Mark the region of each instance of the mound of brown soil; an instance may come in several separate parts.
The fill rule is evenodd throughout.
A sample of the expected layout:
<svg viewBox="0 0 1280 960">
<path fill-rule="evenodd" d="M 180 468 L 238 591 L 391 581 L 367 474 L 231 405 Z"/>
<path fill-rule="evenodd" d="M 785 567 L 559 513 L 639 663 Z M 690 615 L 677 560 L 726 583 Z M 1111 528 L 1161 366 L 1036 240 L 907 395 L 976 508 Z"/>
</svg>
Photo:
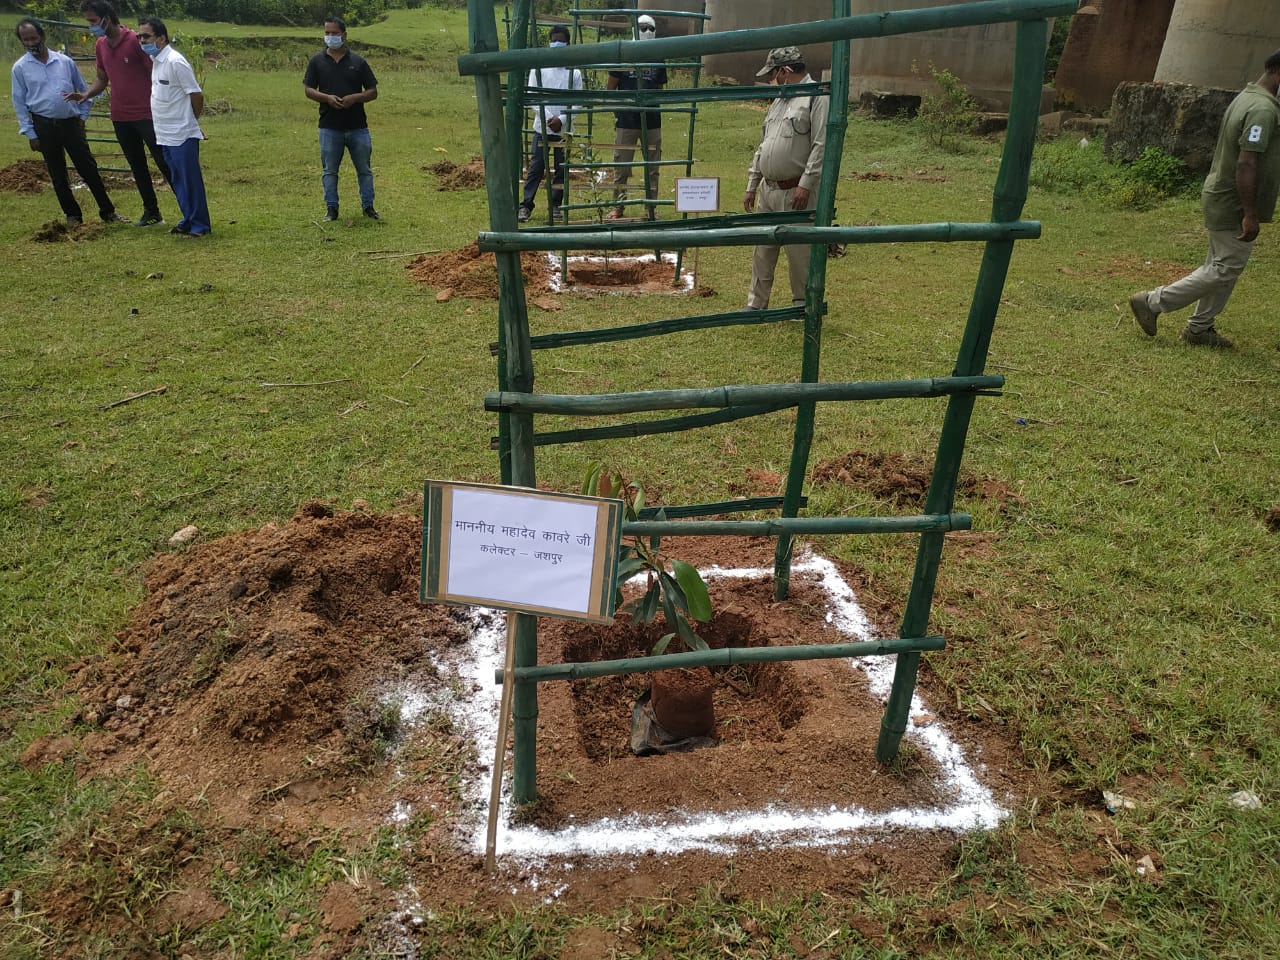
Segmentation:
<svg viewBox="0 0 1280 960">
<path fill-rule="evenodd" d="M 0 171 L 0 190 L 5 190 L 24 193 L 40 192 L 48 183 L 47 172 L 43 161 L 32 159 L 25 159 L 14 162 Z"/>
<path fill-rule="evenodd" d="M 932 461 L 897 453 L 868 452 L 856 450 L 814 465 L 812 476 L 815 485 L 839 484 L 857 487 L 865 490 L 871 495 L 902 508 L 922 509 L 931 479 Z M 961 475 L 957 489 L 958 495 L 980 497 L 1001 506 L 1011 502 L 1020 502 L 1021 497 L 1003 481 L 992 478 Z"/>
<path fill-rule="evenodd" d="M 415 281 L 440 290 L 450 289 L 454 294 L 497 300 L 499 293 L 495 253 L 481 252 L 474 242 L 463 248 L 438 254 L 418 256 L 405 266 Z M 520 258 L 526 290 L 549 292 L 545 259 L 536 252 L 524 252 Z"/>
<path fill-rule="evenodd" d="M 50 243 L 95 240 L 101 237 L 106 231 L 106 225 L 100 222 L 93 222 L 76 225 L 69 225 L 63 221 L 49 221 L 42 225 L 32 236 L 31 241 L 41 243 Z"/>
<path fill-rule="evenodd" d="M 460 165 L 446 159 L 425 166 L 421 168 L 433 174 L 438 178 L 438 191 L 451 191 L 484 188 L 486 180 L 483 160 L 479 157 L 473 157 L 468 161 Z"/>
</svg>

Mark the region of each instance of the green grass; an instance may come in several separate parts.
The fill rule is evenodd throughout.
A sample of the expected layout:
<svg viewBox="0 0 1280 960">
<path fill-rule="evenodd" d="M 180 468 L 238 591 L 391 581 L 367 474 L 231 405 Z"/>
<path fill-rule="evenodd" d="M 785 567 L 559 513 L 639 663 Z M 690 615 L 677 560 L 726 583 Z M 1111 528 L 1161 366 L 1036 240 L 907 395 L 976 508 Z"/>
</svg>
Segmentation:
<svg viewBox="0 0 1280 960">
<path fill-rule="evenodd" d="M 975 501 L 975 528 L 997 537 L 987 552 L 945 554 L 934 626 L 965 641 L 926 659 L 935 688 L 1016 740 L 1023 763 L 1046 778 L 1046 798 L 1018 798 L 1012 823 L 961 843 L 953 881 L 922 892 L 869 883 L 857 898 L 806 891 L 746 904 L 710 887 L 696 900 L 576 918 L 553 906 L 491 916 L 474 907 L 435 918 L 422 955 L 454 958 L 551 956 L 589 927 L 617 935 L 624 956 L 794 955 L 789 933 L 838 957 L 1260 957 L 1280 953 L 1278 852 L 1280 541 L 1263 516 L 1280 502 L 1280 338 L 1273 310 L 1280 293 L 1276 232 L 1267 227 L 1222 323 L 1238 349 L 1212 353 L 1179 344 L 1174 316 L 1151 342 L 1136 331 L 1124 299 L 1204 257 L 1197 202 L 1188 194 L 1136 211 L 1111 202 L 1099 159 L 1071 157 L 1031 195 L 1025 216 L 1043 221 L 1044 239 L 1018 244 L 992 348 L 992 369 L 1009 377 L 1004 397 L 978 403 L 965 467 L 1006 482 L 1021 498 L 1002 512 Z M 443 304 L 404 276 L 405 253 L 461 247 L 488 223 L 482 192 L 440 193 L 422 165 L 479 152 L 472 86 L 451 64 L 466 42 L 461 13 L 422 9 L 355 31 L 381 81 L 370 111 L 381 225 L 353 218 L 323 226 L 313 105 L 301 96 L 301 66 L 318 32 L 174 23 L 223 58 L 205 69 L 206 95 L 230 108 L 209 117 L 203 158 L 216 234 L 200 245 L 125 226 L 92 243 L 32 244 L 31 233 L 58 213 L 52 194 L 0 194 L 6 337 L 0 343 L 0 826 L 0 889 L 24 888 L 31 910 L 44 883 L 71 863 L 98 878 L 99 911 L 150 910 L 167 879 L 163 862 L 141 859 L 125 871 L 81 855 L 96 819 L 148 793 L 141 782 L 79 784 L 68 766 L 26 770 L 17 759 L 37 736 L 62 729 L 71 706 L 47 710 L 71 663 L 103 652 L 141 594 L 140 568 L 180 525 L 197 523 L 208 538 L 286 516 L 312 496 L 394 510 L 429 478 L 496 479 L 482 394 L 494 386 L 495 303 L 456 298 Z M 829 380 L 948 374 L 980 253 L 954 244 L 857 248 L 830 266 L 822 375 Z M 316 902 L 348 861 L 398 879 L 397 848 L 382 835 L 358 851 L 326 839 L 303 851 L 204 837 L 226 851 L 216 888 L 232 910 L 200 933 L 199 956 L 304 957 L 314 935 Z M 977 140 L 942 154 L 910 124 L 853 122 L 843 170 L 899 178 L 840 182 L 840 223 L 986 219 L 1000 144 Z M 538 388 L 551 392 L 778 381 L 796 376 L 798 329 L 789 324 L 540 356 Z M 539 480 L 574 491 L 590 458 L 619 463 L 669 503 L 721 498 L 748 467 L 783 469 L 790 421 L 781 415 L 751 426 L 539 453 Z M 814 462 L 860 448 L 931 456 L 942 406 L 920 402 L 820 409 Z M 700 114 L 697 173 L 721 177 L 726 209 L 734 206 L 759 129 L 759 111 L 721 104 Z M 827 539 L 823 548 L 867 570 L 881 595 L 900 595 L 910 578 L 913 548 L 903 537 Z M 571 306 L 538 322 L 565 327 L 674 315 L 683 304 L 564 297 Z M 718 292 L 697 310 L 734 310 L 746 296 L 748 252 L 702 251 L 699 281 Z M 0 954 L 19 957 L 71 955 L 57 916 L 13 923 L 6 912 Z M 851 489 L 810 490 L 813 513 L 883 509 Z M 82 944 L 84 956 L 182 955 L 175 942 Z M 1140 802 L 1098 830 L 1099 792 L 1121 784 Z M 32 155 L 13 135 L 0 142 L 0 167 Z M 1160 882 L 1137 878 L 1132 864 L 1145 853 L 1159 858 Z M 1263 797 L 1262 810 L 1237 811 L 1227 798 L 1241 788 Z M 108 409 L 107 404 L 163 385 L 167 392 Z M 355 207 L 352 172 L 343 170 L 344 211 Z M 1100 872 L 1072 866 L 1086 853 L 1109 865 Z M 116 189 L 123 211 L 137 215 L 132 189 Z M 1033 856 L 1039 842 L 1061 852 L 1047 865 Z"/>
</svg>

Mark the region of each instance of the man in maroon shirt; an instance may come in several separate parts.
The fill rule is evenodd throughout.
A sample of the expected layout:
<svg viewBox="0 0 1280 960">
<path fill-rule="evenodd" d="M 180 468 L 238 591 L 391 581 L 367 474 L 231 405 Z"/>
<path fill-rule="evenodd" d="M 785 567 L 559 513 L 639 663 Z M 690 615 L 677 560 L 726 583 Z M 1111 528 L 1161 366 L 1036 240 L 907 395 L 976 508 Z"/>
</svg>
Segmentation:
<svg viewBox="0 0 1280 960">
<path fill-rule="evenodd" d="M 162 222 L 146 154 L 148 150 L 166 183 L 170 182 L 170 171 L 157 144 L 151 114 L 151 60 L 142 49 L 134 32 L 122 26 L 110 0 L 84 0 L 80 8 L 97 40 L 95 49 L 96 77 L 85 92 L 68 94 L 66 99 L 80 102 L 98 95 L 111 85 L 110 114 L 119 144 L 130 168 L 143 205 L 143 213 L 135 224 L 141 228 Z"/>
</svg>

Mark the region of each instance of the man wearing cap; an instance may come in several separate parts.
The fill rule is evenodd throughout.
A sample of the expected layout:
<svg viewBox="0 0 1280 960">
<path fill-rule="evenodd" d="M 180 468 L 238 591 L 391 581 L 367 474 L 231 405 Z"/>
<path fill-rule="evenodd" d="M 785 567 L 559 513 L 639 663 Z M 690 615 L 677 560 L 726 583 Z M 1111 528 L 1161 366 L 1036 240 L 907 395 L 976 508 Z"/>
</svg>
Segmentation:
<svg viewBox="0 0 1280 960">
<path fill-rule="evenodd" d="M 751 160 L 743 210 L 769 212 L 813 209 L 823 165 L 829 98 L 823 95 L 799 96 L 785 94 L 773 101 L 764 120 L 761 143 Z M 797 46 L 772 49 L 757 77 L 779 86 L 813 83 Z M 759 245 L 754 248 L 752 279 L 747 302 L 748 309 L 767 309 L 779 253 L 778 245 Z M 791 244 L 786 249 L 793 307 L 804 304 L 810 252 L 809 244 Z"/>
<path fill-rule="evenodd" d="M 657 164 L 661 159 L 661 111 L 653 110 L 642 113 L 636 110 L 615 112 L 614 189 L 615 206 L 608 216 L 612 221 L 625 215 L 624 204 L 636 146 L 643 142 L 646 161 L 646 199 L 652 201 L 657 195 L 659 172 Z M 611 90 L 639 90 L 662 89 L 667 84 L 667 70 L 663 65 L 638 66 L 629 70 L 612 70 L 608 72 L 607 87 Z M 644 13 L 636 21 L 638 40 L 650 40 L 656 38 L 656 23 L 652 16 Z M 645 203 L 648 219 L 656 219 L 656 211 L 653 203 Z"/>
</svg>

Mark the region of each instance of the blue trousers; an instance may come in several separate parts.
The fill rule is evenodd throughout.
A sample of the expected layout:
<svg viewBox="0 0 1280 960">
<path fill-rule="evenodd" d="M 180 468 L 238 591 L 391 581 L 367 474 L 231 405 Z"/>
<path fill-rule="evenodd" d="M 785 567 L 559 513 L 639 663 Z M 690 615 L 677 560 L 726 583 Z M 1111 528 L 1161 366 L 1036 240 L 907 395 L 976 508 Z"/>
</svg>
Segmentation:
<svg viewBox="0 0 1280 960">
<path fill-rule="evenodd" d="M 339 207 L 338 174 L 344 151 L 349 152 L 357 174 L 357 182 L 362 210 L 374 207 L 374 187 L 371 161 L 372 143 L 368 127 L 348 130 L 330 129 L 321 127 L 319 133 L 322 167 L 322 184 L 325 204 L 328 209 Z"/>
<path fill-rule="evenodd" d="M 176 146 L 163 145 L 164 159 L 170 170 L 172 187 L 182 218 L 177 225 L 177 230 L 199 235 L 211 232 L 211 220 L 199 158 L 200 138 L 189 138 L 183 144 Z"/>
<path fill-rule="evenodd" d="M 523 205 L 530 210 L 533 209 L 537 192 L 546 174 L 546 142 L 541 134 L 535 131 L 527 174 L 523 190 Z M 554 166 L 551 191 L 551 204 L 554 208 L 560 204 L 564 188 L 566 173 L 564 141 L 558 137 L 552 137 Z"/>
</svg>

